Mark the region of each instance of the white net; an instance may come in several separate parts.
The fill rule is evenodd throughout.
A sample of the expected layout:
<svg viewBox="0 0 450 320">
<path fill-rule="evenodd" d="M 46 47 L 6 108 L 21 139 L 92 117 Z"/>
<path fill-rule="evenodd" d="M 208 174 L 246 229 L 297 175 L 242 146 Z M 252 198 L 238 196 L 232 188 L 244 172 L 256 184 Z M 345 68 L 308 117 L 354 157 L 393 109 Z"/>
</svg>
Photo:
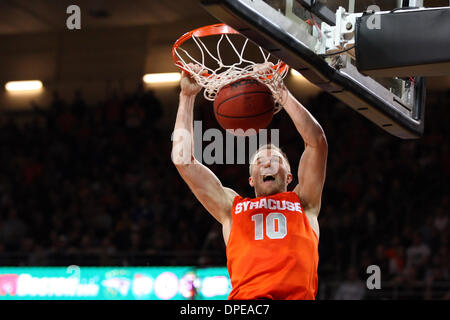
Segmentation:
<svg viewBox="0 0 450 320">
<path fill-rule="evenodd" d="M 283 84 L 283 80 L 287 74 L 289 69 L 282 61 L 274 59 L 270 54 L 265 52 L 261 47 L 255 45 L 259 52 L 260 58 L 253 56 L 245 58 L 249 41 L 245 39 L 240 50 L 237 49 L 237 40 L 235 44 L 230 40 L 231 35 L 227 34 L 221 34 L 216 46 L 216 53 L 210 51 L 200 37 L 192 36 L 193 41 L 199 50 L 199 57 L 195 57 L 186 50 L 180 47 L 176 48 L 175 52 L 179 60 L 178 66 L 184 70 L 190 73 L 200 86 L 204 88 L 204 97 L 208 100 L 213 101 L 222 87 L 237 80 L 247 77 L 251 77 L 256 79 L 266 85 L 271 91 L 276 103 L 275 113 L 279 111 L 283 103 L 280 90 Z M 190 67 L 189 63 L 193 63 L 203 67 L 202 72 L 196 72 Z M 243 38 L 239 34 L 233 36 Z M 234 62 L 228 62 L 229 59 Z M 266 67 L 269 65 L 273 67 Z"/>
</svg>

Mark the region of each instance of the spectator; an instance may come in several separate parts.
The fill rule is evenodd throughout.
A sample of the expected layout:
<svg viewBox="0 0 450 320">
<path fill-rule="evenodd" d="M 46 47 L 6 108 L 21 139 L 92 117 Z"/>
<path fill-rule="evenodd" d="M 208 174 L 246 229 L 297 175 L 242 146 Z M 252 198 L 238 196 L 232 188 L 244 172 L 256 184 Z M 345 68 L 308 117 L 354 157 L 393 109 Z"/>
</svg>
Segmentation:
<svg viewBox="0 0 450 320">
<path fill-rule="evenodd" d="M 419 276 L 415 267 L 412 265 L 407 267 L 401 275 L 397 280 L 399 296 L 398 298 L 402 300 L 421 300 L 426 298 L 425 291 L 425 282 Z"/>
<path fill-rule="evenodd" d="M 410 270 L 413 268 L 414 272 L 418 272 L 422 276 L 425 271 L 426 264 L 430 255 L 430 250 L 428 246 L 423 242 L 422 237 L 419 233 L 415 233 L 413 240 L 413 244 L 407 248 L 406 253 L 406 257 L 407 259 L 406 264 L 406 268 Z"/>
<path fill-rule="evenodd" d="M 390 247 L 386 251 L 386 256 L 388 259 L 388 270 L 389 278 L 392 279 L 402 273 L 404 269 L 405 263 L 405 256 L 404 247 L 401 245 L 399 236 L 395 236 L 392 241 Z"/>
<path fill-rule="evenodd" d="M 20 242 L 27 232 L 27 227 L 23 221 L 18 216 L 15 208 L 11 208 L 8 213 L 7 218 L 4 222 L 1 230 L 0 234 L 5 245 L 6 250 L 11 251 L 18 251 Z"/>
<path fill-rule="evenodd" d="M 356 270 L 354 267 L 350 267 L 347 272 L 347 279 L 340 284 L 334 296 L 334 300 L 361 300 L 364 298 L 366 289 L 364 282 L 358 279 Z"/>
<path fill-rule="evenodd" d="M 447 228 L 448 222 L 448 215 L 446 215 L 443 208 L 441 207 L 439 207 L 435 210 L 437 210 L 437 213 L 434 220 L 434 226 L 438 231 L 442 232 Z"/>
</svg>

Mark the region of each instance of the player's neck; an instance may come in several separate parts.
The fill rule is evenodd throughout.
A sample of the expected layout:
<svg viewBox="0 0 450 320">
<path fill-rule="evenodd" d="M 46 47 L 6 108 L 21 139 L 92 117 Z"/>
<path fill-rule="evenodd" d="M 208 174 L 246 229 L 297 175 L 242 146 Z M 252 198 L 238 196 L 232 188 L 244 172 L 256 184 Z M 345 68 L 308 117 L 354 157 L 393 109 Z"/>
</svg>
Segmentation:
<svg viewBox="0 0 450 320">
<path fill-rule="evenodd" d="M 286 192 L 288 191 L 286 190 L 279 190 L 271 193 L 265 194 L 257 193 L 255 190 L 255 198 L 266 197 L 281 193 Z"/>
</svg>

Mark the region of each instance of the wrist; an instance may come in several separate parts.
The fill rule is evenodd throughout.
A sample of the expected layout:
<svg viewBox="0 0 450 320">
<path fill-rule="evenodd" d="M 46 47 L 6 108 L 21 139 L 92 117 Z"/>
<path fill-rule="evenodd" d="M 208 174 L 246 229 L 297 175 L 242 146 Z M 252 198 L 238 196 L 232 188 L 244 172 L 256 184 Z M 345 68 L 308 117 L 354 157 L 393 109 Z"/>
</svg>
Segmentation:
<svg viewBox="0 0 450 320">
<path fill-rule="evenodd" d="M 181 91 L 180 94 L 180 99 L 195 99 L 195 98 L 197 95 L 197 93 L 188 93 Z"/>
<path fill-rule="evenodd" d="M 197 94 L 198 93 L 194 93 L 186 92 L 182 90 L 180 92 L 180 96 L 187 96 L 185 97 L 196 96 Z"/>
</svg>

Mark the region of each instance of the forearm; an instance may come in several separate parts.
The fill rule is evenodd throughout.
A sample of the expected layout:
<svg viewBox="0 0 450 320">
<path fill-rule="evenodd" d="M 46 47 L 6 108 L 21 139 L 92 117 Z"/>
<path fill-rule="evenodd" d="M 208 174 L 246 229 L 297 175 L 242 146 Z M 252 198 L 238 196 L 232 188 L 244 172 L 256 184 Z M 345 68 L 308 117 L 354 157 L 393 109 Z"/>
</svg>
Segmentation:
<svg viewBox="0 0 450 320">
<path fill-rule="evenodd" d="M 317 121 L 303 105 L 291 94 L 287 88 L 285 88 L 283 93 L 285 102 L 283 107 L 286 111 L 294 123 L 295 127 L 302 137 L 305 143 L 306 144 L 313 147 L 326 143 L 325 139 L 325 135 L 323 129 Z"/>
<path fill-rule="evenodd" d="M 218 221 L 223 224 L 230 220 L 229 216 L 231 212 L 232 203 L 236 193 L 229 189 L 223 187 L 220 181 L 211 170 L 195 159 L 194 154 L 193 123 L 193 114 L 195 95 L 188 95 L 180 94 L 180 101 L 175 124 L 173 136 L 172 159 L 179 173 L 190 189 L 210 214 Z"/>
<path fill-rule="evenodd" d="M 194 104 L 196 96 L 194 95 L 187 95 L 180 93 L 179 100 L 179 105 L 174 129 L 185 129 L 191 131 L 193 130 L 193 114 Z"/>
<path fill-rule="evenodd" d="M 177 164 L 186 164 L 186 162 L 193 163 L 194 161 L 193 117 L 193 112 L 195 99 L 196 95 L 188 95 L 180 93 L 178 110 L 172 139 L 173 141 L 172 153 L 173 161 Z"/>
</svg>

